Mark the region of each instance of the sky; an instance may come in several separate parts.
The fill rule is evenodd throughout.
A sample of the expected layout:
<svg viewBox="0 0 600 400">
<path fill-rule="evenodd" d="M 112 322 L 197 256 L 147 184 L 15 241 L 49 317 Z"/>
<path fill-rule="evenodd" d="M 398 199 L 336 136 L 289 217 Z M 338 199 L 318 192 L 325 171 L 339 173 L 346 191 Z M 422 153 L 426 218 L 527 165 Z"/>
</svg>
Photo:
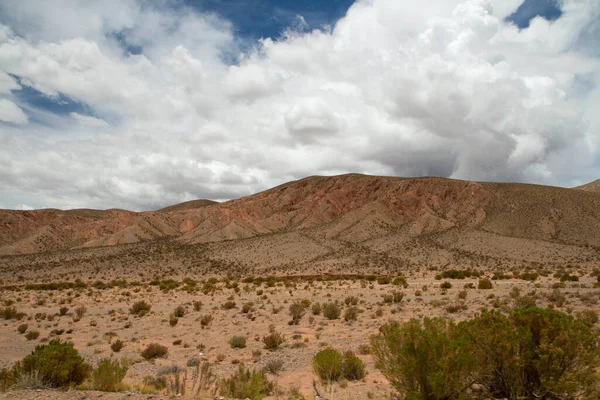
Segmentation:
<svg viewBox="0 0 600 400">
<path fill-rule="evenodd" d="M 0 2 L 0 208 L 119 208 L 149 210 L 193 199 L 225 200 L 248 195 L 306 176 L 357 173 L 398 176 L 437 176 L 480 181 L 525 182 L 569 187 L 600 179 L 600 0 L 169 0 L 107 0 L 100 2 L 77 0 L 9 0 Z"/>
</svg>

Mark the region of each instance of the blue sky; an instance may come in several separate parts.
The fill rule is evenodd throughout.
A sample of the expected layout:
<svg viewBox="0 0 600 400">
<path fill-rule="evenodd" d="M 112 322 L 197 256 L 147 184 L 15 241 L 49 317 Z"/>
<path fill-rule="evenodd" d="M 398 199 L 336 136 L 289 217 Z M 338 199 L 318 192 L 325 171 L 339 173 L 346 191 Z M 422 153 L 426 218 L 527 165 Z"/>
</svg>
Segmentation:
<svg viewBox="0 0 600 400">
<path fill-rule="evenodd" d="M 224 200 L 254 193 L 287 181 L 317 174 L 326 175 L 354 172 L 381 175 L 412 176 L 436 175 L 468 180 L 513 181 L 572 186 L 600 178 L 600 51 L 600 5 L 597 0 L 364 0 L 299 1 L 283 0 L 146 0 L 89 2 L 23 0 L 0 3 L 0 208 L 80 207 L 150 209 L 197 198 Z"/>
</svg>

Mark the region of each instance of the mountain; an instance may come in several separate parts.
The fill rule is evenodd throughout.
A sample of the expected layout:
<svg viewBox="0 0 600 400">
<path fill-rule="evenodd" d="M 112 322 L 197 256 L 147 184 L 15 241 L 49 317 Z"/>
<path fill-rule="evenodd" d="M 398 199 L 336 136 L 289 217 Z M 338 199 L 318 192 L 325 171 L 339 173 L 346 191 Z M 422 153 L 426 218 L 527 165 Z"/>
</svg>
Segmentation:
<svg viewBox="0 0 600 400">
<path fill-rule="evenodd" d="M 42 210 L 26 211 L 0 210 L 0 256 L 63 250 L 70 250 L 68 258 L 91 251 L 99 258 L 127 251 L 154 255 L 153 244 L 162 248 L 160 258 L 165 263 L 176 266 L 233 264 L 247 268 L 272 268 L 290 271 L 317 271 L 350 268 L 406 268 L 412 265 L 451 266 L 500 266 L 590 264 L 600 262 L 600 196 L 583 190 L 525 184 L 473 182 L 440 178 L 411 178 L 381 177 L 350 174 L 330 177 L 315 176 L 284 184 L 257 194 L 222 203 L 202 201 L 149 212 L 133 212 L 122 210 Z M 68 257 L 41 253 L 46 260 Z M 173 253 L 168 257 L 164 256 L 165 251 Z M 29 262 L 37 262 L 29 255 Z"/>
<path fill-rule="evenodd" d="M 210 200 L 202 199 L 197 200 L 193 200 L 173 205 L 160 209 L 157 211 L 164 212 L 183 211 L 187 210 L 200 208 L 216 204 L 218 204 L 217 202 Z"/>
<path fill-rule="evenodd" d="M 575 188 L 576 189 L 587 191 L 589 192 L 600 193 L 600 179 L 594 181 Z"/>
</svg>

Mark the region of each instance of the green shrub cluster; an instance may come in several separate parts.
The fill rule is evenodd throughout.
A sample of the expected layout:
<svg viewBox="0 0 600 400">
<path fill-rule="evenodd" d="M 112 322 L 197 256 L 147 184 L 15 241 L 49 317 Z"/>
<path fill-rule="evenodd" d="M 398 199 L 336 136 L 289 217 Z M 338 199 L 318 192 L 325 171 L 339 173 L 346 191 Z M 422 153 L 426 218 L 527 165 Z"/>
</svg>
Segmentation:
<svg viewBox="0 0 600 400">
<path fill-rule="evenodd" d="M 142 300 L 135 303 L 133 305 L 130 309 L 130 313 L 137 316 L 143 316 L 148 313 L 151 309 L 151 305 L 146 302 Z"/>
<path fill-rule="evenodd" d="M 102 359 L 92 373 L 92 382 L 95 390 L 110 392 L 118 391 L 121 382 L 127 373 L 128 367 L 127 363 L 123 361 L 111 360 L 113 359 Z"/>
<path fill-rule="evenodd" d="M 322 312 L 324 317 L 330 320 L 334 320 L 339 318 L 341 314 L 341 309 L 340 305 L 336 302 L 329 302 L 322 305 Z"/>
<path fill-rule="evenodd" d="M 313 358 L 312 363 L 313 371 L 323 382 L 328 383 L 334 382 L 344 378 L 353 381 L 363 379 L 366 374 L 366 369 L 361 359 L 352 352 L 347 352 L 343 355 L 338 351 L 332 348 L 327 348 L 318 352 Z"/>
<path fill-rule="evenodd" d="M 47 345 L 38 345 L 32 353 L 14 365 L 13 370 L 14 375 L 17 379 L 22 376 L 38 374 L 45 385 L 51 387 L 62 388 L 80 384 L 88 377 L 91 370 L 90 367 L 79 354 L 71 342 L 62 342 L 58 339 L 50 341 Z"/>
<path fill-rule="evenodd" d="M 600 365 L 599 334 L 589 327 L 590 320 L 575 318 L 559 311 L 530 307 L 515 310 L 507 316 L 495 311 L 484 313 L 472 319 L 457 324 L 438 318 L 421 321 L 414 319 L 402 324 L 396 321 L 388 323 L 380 328 L 380 334 L 372 337 L 371 345 L 376 365 L 399 392 L 407 394 L 405 398 L 435 400 L 465 398 L 467 390 L 474 384 L 479 384 L 488 398 L 504 398 L 508 399 L 529 398 L 551 399 L 596 398 L 599 380 L 596 370 Z"/>
<path fill-rule="evenodd" d="M 463 270 L 449 269 L 435 276 L 435 280 L 448 279 L 463 279 L 473 277 L 480 277 L 481 273 L 477 271 L 469 269 Z"/>
<path fill-rule="evenodd" d="M 270 395 L 274 388 L 274 384 L 267 379 L 266 374 L 263 370 L 251 370 L 240 364 L 237 371 L 229 378 L 221 380 L 218 385 L 220 395 L 230 398 L 242 399 L 261 400 L 266 396 Z"/>
<path fill-rule="evenodd" d="M 149 360 L 159 358 L 166 358 L 168 354 L 168 347 L 155 343 L 150 343 L 141 353 L 141 355 L 144 359 Z"/>
</svg>

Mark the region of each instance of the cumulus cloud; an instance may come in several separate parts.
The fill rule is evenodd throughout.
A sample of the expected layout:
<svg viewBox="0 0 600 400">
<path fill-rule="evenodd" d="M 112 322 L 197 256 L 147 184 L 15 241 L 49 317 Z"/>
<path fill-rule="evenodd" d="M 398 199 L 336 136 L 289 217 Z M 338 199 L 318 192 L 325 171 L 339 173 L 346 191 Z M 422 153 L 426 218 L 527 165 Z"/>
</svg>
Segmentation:
<svg viewBox="0 0 600 400">
<path fill-rule="evenodd" d="M 159 8 L 136 2 L 70 3 L 66 8 L 55 2 L 14 1 L 0 6 L 0 116 L 7 124 L 0 126 L 0 169 L 0 200 L 0 207 L 14 207 L 16 201 L 39 207 L 117 207 L 147 209 L 196 198 L 225 199 L 242 196 L 306 175 L 352 172 L 406 176 L 434 175 L 475 180 L 519 181 L 571 185 L 599 177 L 600 120 L 596 111 L 600 105 L 600 61 L 595 38 L 600 29 L 600 3 L 596 0 L 563 0 L 563 15 L 554 22 L 535 17 L 526 30 L 504 21 L 522 2 L 515 0 L 439 0 L 416 3 L 396 0 L 358 0 L 335 26 L 308 32 L 303 24 L 293 27 L 277 40 L 267 38 L 248 46 L 227 21 L 166 1 Z M 88 114 L 78 112 L 50 116 L 32 106 L 25 107 L 14 97 L 23 85 L 31 87 L 51 100 L 63 95 L 93 111 Z"/>
<path fill-rule="evenodd" d="M 27 115 L 16 104 L 9 100 L 5 99 L 0 99 L 0 121 L 16 124 L 22 124 L 27 123 L 28 119 Z"/>
</svg>

